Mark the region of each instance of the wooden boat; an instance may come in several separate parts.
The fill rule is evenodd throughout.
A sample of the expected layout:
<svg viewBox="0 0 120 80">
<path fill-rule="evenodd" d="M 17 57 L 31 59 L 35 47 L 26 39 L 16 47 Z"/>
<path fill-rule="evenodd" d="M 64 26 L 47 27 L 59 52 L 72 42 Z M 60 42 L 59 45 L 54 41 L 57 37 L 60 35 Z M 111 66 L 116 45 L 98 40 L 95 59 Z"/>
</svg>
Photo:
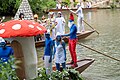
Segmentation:
<svg viewBox="0 0 120 80">
<path fill-rule="evenodd" d="M 91 31 L 85 31 L 81 33 L 79 33 L 77 34 L 78 40 L 83 39 L 87 37 L 93 33 L 94 31 L 95 30 Z M 36 47 L 44 47 L 45 45 L 45 41 L 44 40 L 42 41 L 37 41 L 35 44 Z M 67 43 L 69 39 L 69 37 L 64 37 L 63 40 Z"/>
<path fill-rule="evenodd" d="M 50 9 L 49 12 L 53 12 L 64 11 L 68 11 L 70 9 Z M 83 11 L 95 11 L 99 8 L 97 7 L 93 7 L 95 8 L 83 8 Z M 76 11 L 78 9 L 72 9 L 70 10 Z"/>
<path fill-rule="evenodd" d="M 78 71 L 80 73 L 81 73 L 91 65 L 95 60 L 93 59 L 87 58 L 89 59 L 82 59 L 77 61 L 78 67 L 73 68 Z M 71 65 L 70 64 L 66 64 L 67 69 L 68 68 L 71 68 Z M 53 70 L 56 70 L 56 67 L 54 65 Z M 61 69 L 62 69 L 62 68 L 61 67 Z"/>
</svg>

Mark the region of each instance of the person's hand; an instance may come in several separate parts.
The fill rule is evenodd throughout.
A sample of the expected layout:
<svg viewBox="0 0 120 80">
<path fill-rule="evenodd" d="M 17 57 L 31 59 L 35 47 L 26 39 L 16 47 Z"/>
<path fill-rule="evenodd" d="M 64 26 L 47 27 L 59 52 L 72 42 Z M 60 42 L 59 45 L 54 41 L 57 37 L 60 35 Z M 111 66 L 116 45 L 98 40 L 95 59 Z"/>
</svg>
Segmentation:
<svg viewBox="0 0 120 80">
<path fill-rule="evenodd" d="M 68 58 L 65 58 L 65 62 L 67 59 Z"/>
<path fill-rule="evenodd" d="M 52 61 L 52 59 L 49 59 L 49 63 L 53 62 Z"/>
<path fill-rule="evenodd" d="M 64 35 L 59 35 L 62 37 L 64 37 Z"/>
<path fill-rule="evenodd" d="M 44 56 L 42 58 L 44 61 Z"/>
</svg>

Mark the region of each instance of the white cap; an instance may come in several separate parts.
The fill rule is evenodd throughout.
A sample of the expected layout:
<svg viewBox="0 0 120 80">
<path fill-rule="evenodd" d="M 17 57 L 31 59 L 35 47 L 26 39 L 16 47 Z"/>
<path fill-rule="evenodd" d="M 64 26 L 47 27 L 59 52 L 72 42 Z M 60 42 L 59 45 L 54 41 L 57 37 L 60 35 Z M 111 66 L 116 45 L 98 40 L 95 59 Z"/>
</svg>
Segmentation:
<svg viewBox="0 0 120 80">
<path fill-rule="evenodd" d="M 50 30 L 48 28 L 47 31 L 45 34 L 50 34 Z"/>
<path fill-rule="evenodd" d="M 54 12 L 49 12 L 49 16 L 50 15 L 54 14 Z"/>
<path fill-rule="evenodd" d="M 58 14 L 62 14 L 59 10 Z"/>
<path fill-rule="evenodd" d="M 0 38 L 0 43 L 2 42 L 6 42 L 5 41 L 1 36 Z"/>
<path fill-rule="evenodd" d="M 61 35 L 61 33 L 59 32 L 57 32 L 56 37 L 59 35 Z"/>
</svg>

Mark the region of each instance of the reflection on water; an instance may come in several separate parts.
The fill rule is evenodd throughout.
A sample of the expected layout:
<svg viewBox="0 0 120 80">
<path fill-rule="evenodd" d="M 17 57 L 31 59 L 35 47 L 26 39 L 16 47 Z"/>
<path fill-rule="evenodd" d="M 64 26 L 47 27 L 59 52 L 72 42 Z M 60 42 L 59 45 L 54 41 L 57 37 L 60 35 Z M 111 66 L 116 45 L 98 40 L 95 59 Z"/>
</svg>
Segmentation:
<svg viewBox="0 0 120 80">
<path fill-rule="evenodd" d="M 96 32 L 84 40 L 79 41 L 99 51 L 116 58 L 119 59 L 120 59 L 120 26 L 120 11 L 119 9 L 117 10 L 98 10 L 95 12 L 85 12 L 84 15 L 85 20 L 90 24 L 97 30 L 98 30 L 100 34 L 98 37 Z M 94 58 L 95 60 L 95 62 L 88 68 L 82 73 L 82 75 L 85 79 L 86 80 L 120 80 L 120 62 L 113 60 L 102 55 L 85 48 L 79 45 L 77 45 L 77 51 L 78 59 L 89 57 L 90 58 Z M 43 48 L 37 48 L 38 52 L 39 66 L 43 66 L 42 58 L 41 58 L 43 54 Z M 67 55 L 68 57 L 67 61 L 71 60 L 70 59 L 70 58 L 69 51 Z"/>
</svg>

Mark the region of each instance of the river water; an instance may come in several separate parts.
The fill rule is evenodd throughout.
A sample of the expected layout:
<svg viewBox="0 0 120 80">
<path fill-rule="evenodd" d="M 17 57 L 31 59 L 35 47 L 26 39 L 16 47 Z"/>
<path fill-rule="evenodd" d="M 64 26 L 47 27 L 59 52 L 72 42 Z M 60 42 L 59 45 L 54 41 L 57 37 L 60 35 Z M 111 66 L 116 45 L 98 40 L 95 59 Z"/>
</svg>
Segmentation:
<svg viewBox="0 0 120 80">
<path fill-rule="evenodd" d="M 80 42 L 85 44 L 90 47 L 103 53 L 118 59 L 120 60 L 120 9 L 114 10 L 107 9 L 105 10 L 99 10 L 91 12 L 84 12 L 84 19 L 93 27 L 100 33 L 99 35 L 96 33 L 94 33 L 90 36 L 83 40 L 80 40 Z M 95 62 L 82 73 L 82 77 L 86 80 L 120 80 L 120 62 L 114 60 L 102 55 L 92 51 L 86 48 L 79 45 L 77 45 L 77 49 L 76 51 L 78 56 L 77 57 L 78 59 L 82 59 L 87 57 L 96 59 L 95 60 Z M 42 56 L 44 51 L 43 48 L 37 48 L 38 56 L 39 64 L 38 62 L 39 67 L 43 66 Z M 68 45 L 67 48 L 67 61 L 69 61 L 71 57 L 70 57 L 68 49 Z M 85 25 L 86 27 L 86 29 L 90 29 L 89 27 Z M 68 18 L 67 15 L 65 15 L 67 19 Z"/>
</svg>

